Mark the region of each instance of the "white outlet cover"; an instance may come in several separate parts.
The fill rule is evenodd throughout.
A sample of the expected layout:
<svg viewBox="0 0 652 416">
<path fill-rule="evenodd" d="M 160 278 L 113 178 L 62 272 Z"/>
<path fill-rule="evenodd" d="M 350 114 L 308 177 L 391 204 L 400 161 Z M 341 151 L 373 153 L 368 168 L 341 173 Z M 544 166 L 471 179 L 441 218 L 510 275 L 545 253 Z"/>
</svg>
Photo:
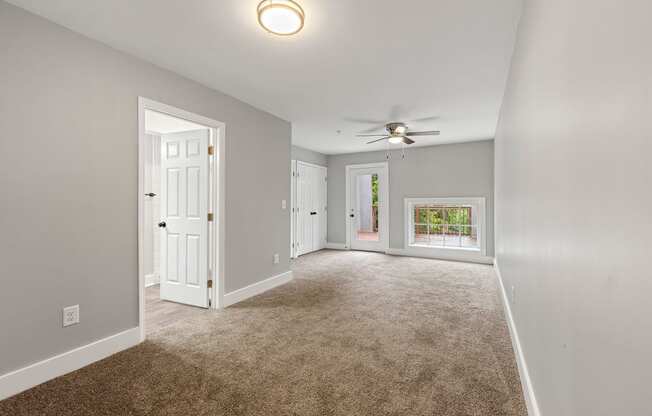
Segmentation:
<svg viewBox="0 0 652 416">
<path fill-rule="evenodd" d="M 63 308 L 63 314 L 62 318 L 63 322 L 63 326 L 65 327 L 79 323 L 79 305 L 74 305 Z"/>
<path fill-rule="evenodd" d="M 273 260 L 274 264 L 279 264 L 280 260 L 279 258 L 279 254 L 274 254 Z"/>
<path fill-rule="evenodd" d="M 287 204 L 286 200 L 282 200 L 282 204 L 281 205 L 283 210 L 285 210 L 287 208 Z"/>
</svg>

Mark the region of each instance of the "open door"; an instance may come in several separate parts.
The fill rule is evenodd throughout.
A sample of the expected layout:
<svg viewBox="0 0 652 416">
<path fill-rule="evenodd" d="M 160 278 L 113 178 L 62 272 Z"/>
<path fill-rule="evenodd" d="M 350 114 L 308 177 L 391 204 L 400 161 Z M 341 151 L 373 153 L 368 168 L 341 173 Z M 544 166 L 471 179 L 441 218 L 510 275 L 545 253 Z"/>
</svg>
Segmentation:
<svg viewBox="0 0 652 416">
<path fill-rule="evenodd" d="M 161 214 L 160 271 L 160 299 L 202 307 L 208 307 L 208 213 L 209 167 L 208 163 L 209 129 L 162 135 L 161 140 L 161 199 L 160 210 Z"/>
</svg>

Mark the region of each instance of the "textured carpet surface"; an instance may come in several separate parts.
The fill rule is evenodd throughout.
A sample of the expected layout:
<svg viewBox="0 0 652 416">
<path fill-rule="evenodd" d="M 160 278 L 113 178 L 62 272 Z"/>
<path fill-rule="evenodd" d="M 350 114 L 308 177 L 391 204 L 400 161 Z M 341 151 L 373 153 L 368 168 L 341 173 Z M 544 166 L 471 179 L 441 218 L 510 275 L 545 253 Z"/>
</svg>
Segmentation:
<svg viewBox="0 0 652 416">
<path fill-rule="evenodd" d="M 0 402 L 0 415 L 347 415 L 526 415 L 517 370 L 493 270 L 490 266 L 388 256 L 374 253 L 325 251 L 304 256 L 293 263 L 295 281 L 219 312 L 209 311 L 161 302 L 147 307 L 153 316 L 145 343 Z"/>
</svg>

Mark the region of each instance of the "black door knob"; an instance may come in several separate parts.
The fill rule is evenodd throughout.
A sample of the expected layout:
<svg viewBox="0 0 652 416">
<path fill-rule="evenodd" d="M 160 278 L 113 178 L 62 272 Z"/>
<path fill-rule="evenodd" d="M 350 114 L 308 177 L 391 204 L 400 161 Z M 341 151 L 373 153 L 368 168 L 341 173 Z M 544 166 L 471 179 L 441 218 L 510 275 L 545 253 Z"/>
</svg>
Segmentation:
<svg viewBox="0 0 652 416">
<path fill-rule="evenodd" d="M 155 193 L 149 192 L 151 193 L 146 193 L 145 196 L 151 197 L 155 197 L 156 195 Z"/>
<path fill-rule="evenodd" d="M 350 217 L 353 218 L 354 218 L 354 214 L 350 214 Z"/>
<path fill-rule="evenodd" d="M 158 223 L 158 227 L 162 228 L 166 228 L 166 223 L 167 222 L 163 221 Z"/>
<path fill-rule="evenodd" d="M 310 215 L 317 215 L 317 212 L 310 212 Z"/>
</svg>

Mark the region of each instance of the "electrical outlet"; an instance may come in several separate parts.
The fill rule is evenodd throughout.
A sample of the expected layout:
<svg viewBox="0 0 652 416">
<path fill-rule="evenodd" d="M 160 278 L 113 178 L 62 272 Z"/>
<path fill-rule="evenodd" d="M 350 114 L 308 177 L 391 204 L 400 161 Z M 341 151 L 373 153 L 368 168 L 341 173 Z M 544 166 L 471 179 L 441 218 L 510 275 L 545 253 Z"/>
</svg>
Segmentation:
<svg viewBox="0 0 652 416">
<path fill-rule="evenodd" d="M 273 259 L 273 263 L 275 264 L 279 264 L 280 261 L 279 254 L 274 254 Z"/>
<path fill-rule="evenodd" d="M 511 300 L 512 304 L 515 304 L 516 298 L 516 291 L 515 286 L 512 285 L 511 288 Z"/>
<path fill-rule="evenodd" d="M 63 328 L 71 325 L 78 324 L 80 320 L 79 313 L 79 305 L 74 305 L 63 308 L 63 314 L 62 318 L 63 322 Z"/>
<path fill-rule="evenodd" d="M 287 202 L 286 200 L 282 200 L 282 204 L 281 205 L 283 210 L 285 210 L 287 207 Z"/>
</svg>

